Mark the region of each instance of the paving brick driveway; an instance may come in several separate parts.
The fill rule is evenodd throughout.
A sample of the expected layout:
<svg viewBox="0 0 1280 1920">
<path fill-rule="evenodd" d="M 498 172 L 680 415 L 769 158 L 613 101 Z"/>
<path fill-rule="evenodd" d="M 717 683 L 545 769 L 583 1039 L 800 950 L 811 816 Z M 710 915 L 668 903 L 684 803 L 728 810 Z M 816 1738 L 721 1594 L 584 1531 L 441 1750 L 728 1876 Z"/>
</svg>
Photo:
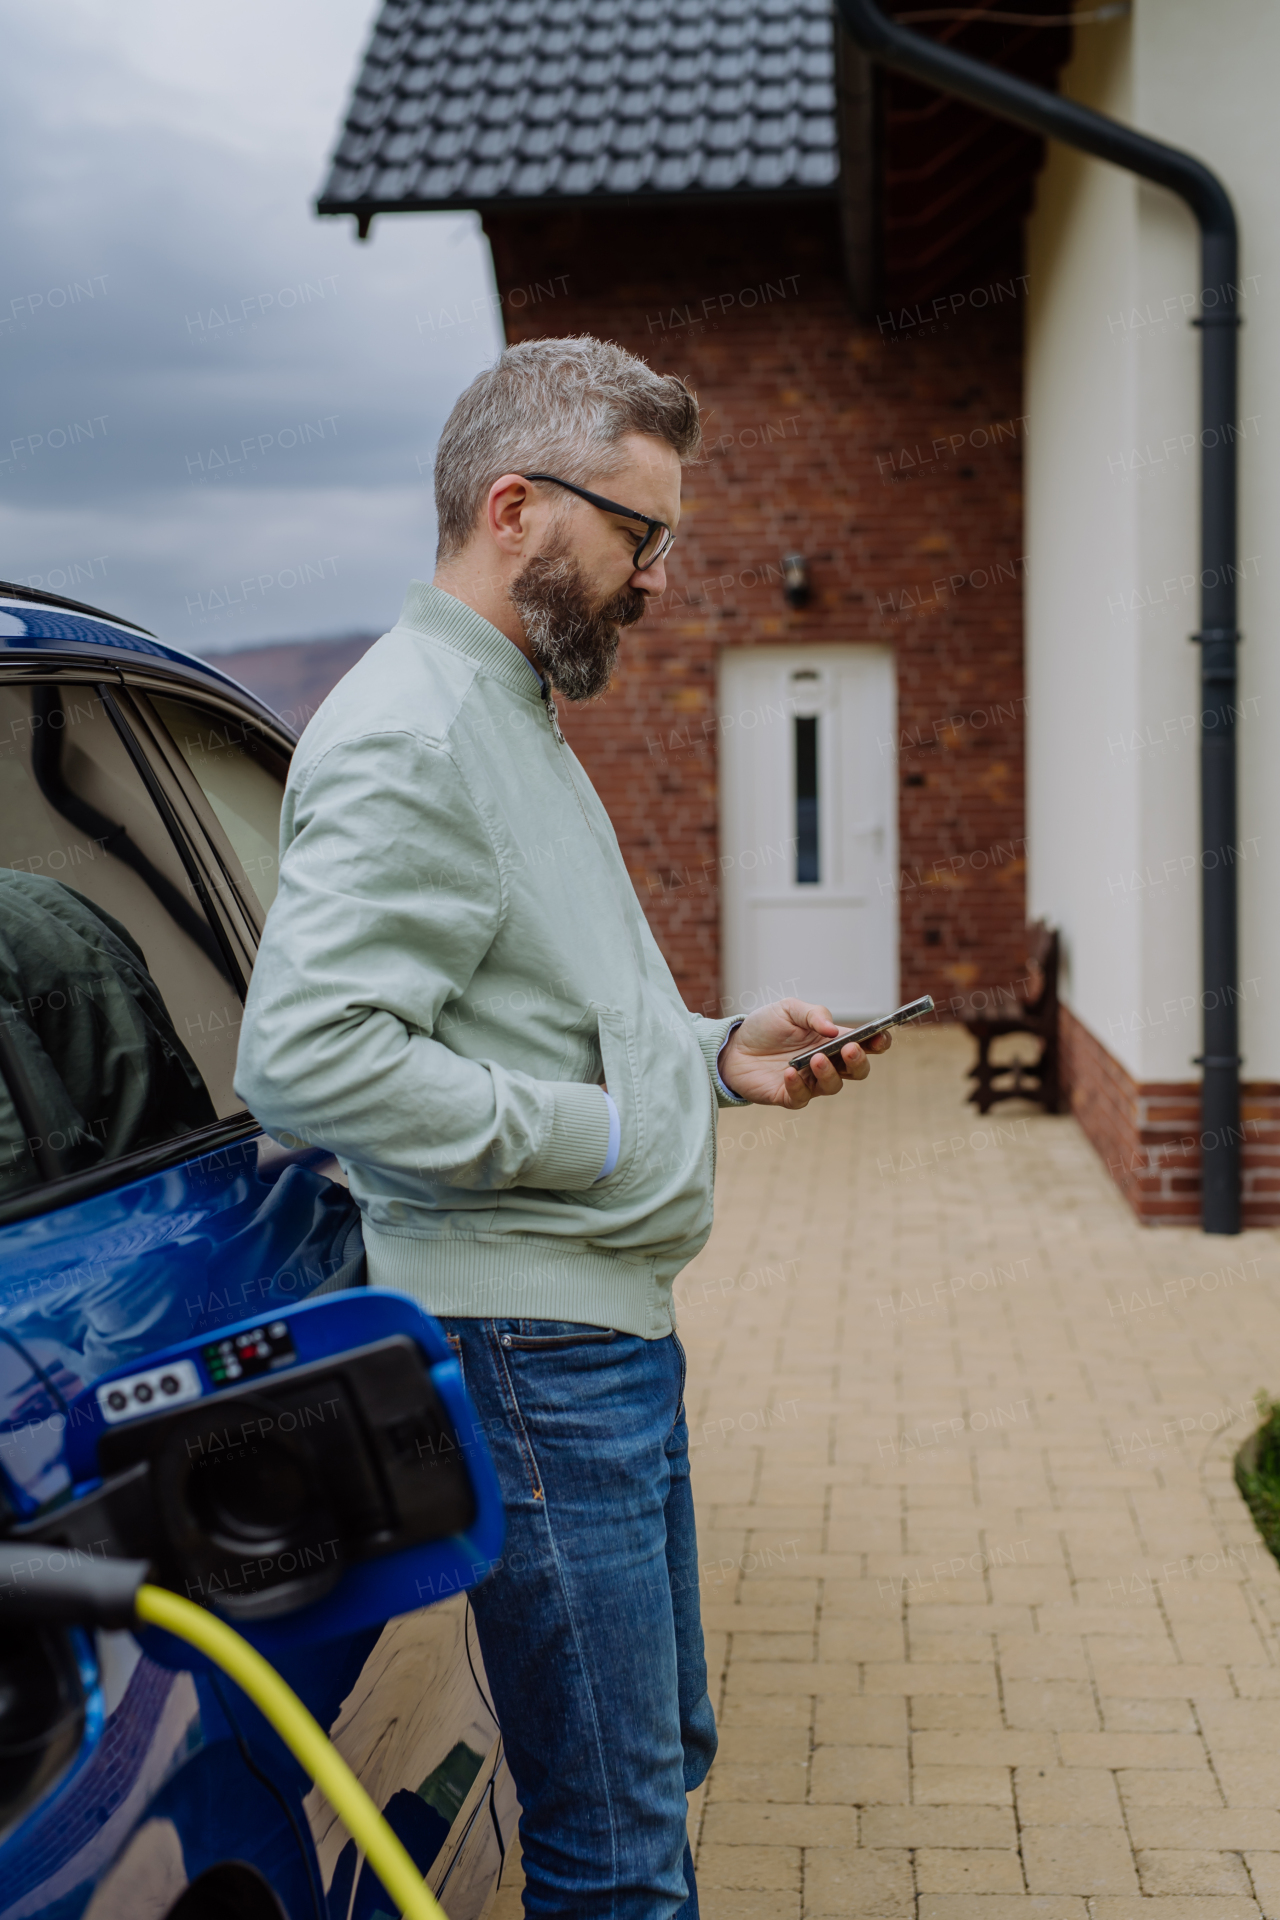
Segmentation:
<svg viewBox="0 0 1280 1920">
<path fill-rule="evenodd" d="M 1280 1235 L 1257 1231 L 1232 1240 L 1137 1226 L 1072 1119 L 1005 1113 L 985 1122 L 963 1104 L 968 1040 L 948 1030 L 902 1035 L 866 1085 L 793 1122 L 754 1111 L 723 1116 L 715 1235 L 681 1282 L 706 1620 L 722 1750 L 694 1812 L 703 1915 L 1027 1920 L 1233 1920 L 1280 1913 L 1280 1581 L 1230 1480 L 1233 1451 L 1253 1423 L 1257 1388 L 1280 1388 Z"/>
</svg>

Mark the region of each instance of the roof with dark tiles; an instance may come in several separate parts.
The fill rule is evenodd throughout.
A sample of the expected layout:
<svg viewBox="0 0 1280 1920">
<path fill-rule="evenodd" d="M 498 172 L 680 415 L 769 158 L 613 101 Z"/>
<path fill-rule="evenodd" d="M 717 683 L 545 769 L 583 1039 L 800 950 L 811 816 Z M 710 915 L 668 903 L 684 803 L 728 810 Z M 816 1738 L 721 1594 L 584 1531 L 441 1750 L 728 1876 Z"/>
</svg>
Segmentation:
<svg viewBox="0 0 1280 1920">
<path fill-rule="evenodd" d="M 597 0 L 384 0 L 318 210 L 330 214 L 583 201 L 616 196 L 834 196 L 839 175 L 832 15 L 829 0 L 626 0 L 602 7 Z"/>
</svg>

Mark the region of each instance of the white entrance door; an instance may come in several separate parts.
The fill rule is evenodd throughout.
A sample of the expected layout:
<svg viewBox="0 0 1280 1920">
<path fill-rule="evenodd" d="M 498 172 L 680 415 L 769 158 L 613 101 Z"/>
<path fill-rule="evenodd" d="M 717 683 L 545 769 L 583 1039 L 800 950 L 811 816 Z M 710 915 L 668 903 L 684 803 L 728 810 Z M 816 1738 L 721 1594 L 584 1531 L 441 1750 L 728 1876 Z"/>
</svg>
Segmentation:
<svg viewBox="0 0 1280 1920">
<path fill-rule="evenodd" d="M 897 821 L 894 660 L 890 648 L 826 645 L 820 647 L 728 650 L 720 657 L 720 812 L 723 984 L 730 1008 L 741 1011 L 789 993 L 822 1001 L 845 1023 L 893 1009 L 898 999 Z"/>
</svg>

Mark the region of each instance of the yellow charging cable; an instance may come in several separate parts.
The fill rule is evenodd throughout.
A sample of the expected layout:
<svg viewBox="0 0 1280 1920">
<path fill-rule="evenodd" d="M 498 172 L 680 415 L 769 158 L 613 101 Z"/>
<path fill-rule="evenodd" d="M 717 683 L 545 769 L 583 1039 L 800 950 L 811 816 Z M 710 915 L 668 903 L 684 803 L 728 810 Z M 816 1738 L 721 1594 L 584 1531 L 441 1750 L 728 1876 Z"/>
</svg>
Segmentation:
<svg viewBox="0 0 1280 1920">
<path fill-rule="evenodd" d="M 138 1618 L 189 1642 L 221 1667 L 258 1707 L 334 1808 L 407 1920 L 447 1920 L 447 1916 L 426 1885 L 407 1851 L 322 1729 L 282 1678 L 248 1642 L 211 1612 L 168 1590 L 144 1582 L 136 1591 L 135 1608 Z"/>
</svg>

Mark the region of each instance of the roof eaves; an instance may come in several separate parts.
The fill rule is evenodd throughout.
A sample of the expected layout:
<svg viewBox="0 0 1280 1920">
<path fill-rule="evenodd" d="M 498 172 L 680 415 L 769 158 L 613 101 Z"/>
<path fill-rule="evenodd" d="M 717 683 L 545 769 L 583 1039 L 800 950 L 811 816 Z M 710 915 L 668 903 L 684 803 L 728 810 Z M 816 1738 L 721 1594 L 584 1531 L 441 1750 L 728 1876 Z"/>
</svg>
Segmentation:
<svg viewBox="0 0 1280 1920">
<path fill-rule="evenodd" d="M 652 208 L 656 207 L 709 208 L 760 202 L 776 204 L 834 201 L 839 195 L 838 177 L 825 185 L 807 187 L 788 184 L 773 189 L 750 186 L 723 191 L 703 191 L 692 188 L 614 193 L 597 191 L 581 195 L 566 194 L 429 197 L 345 199 L 325 193 L 315 202 L 316 212 L 322 216 L 368 219 L 385 214 L 442 211 L 517 214 L 542 214 L 557 210 Z"/>
</svg>

